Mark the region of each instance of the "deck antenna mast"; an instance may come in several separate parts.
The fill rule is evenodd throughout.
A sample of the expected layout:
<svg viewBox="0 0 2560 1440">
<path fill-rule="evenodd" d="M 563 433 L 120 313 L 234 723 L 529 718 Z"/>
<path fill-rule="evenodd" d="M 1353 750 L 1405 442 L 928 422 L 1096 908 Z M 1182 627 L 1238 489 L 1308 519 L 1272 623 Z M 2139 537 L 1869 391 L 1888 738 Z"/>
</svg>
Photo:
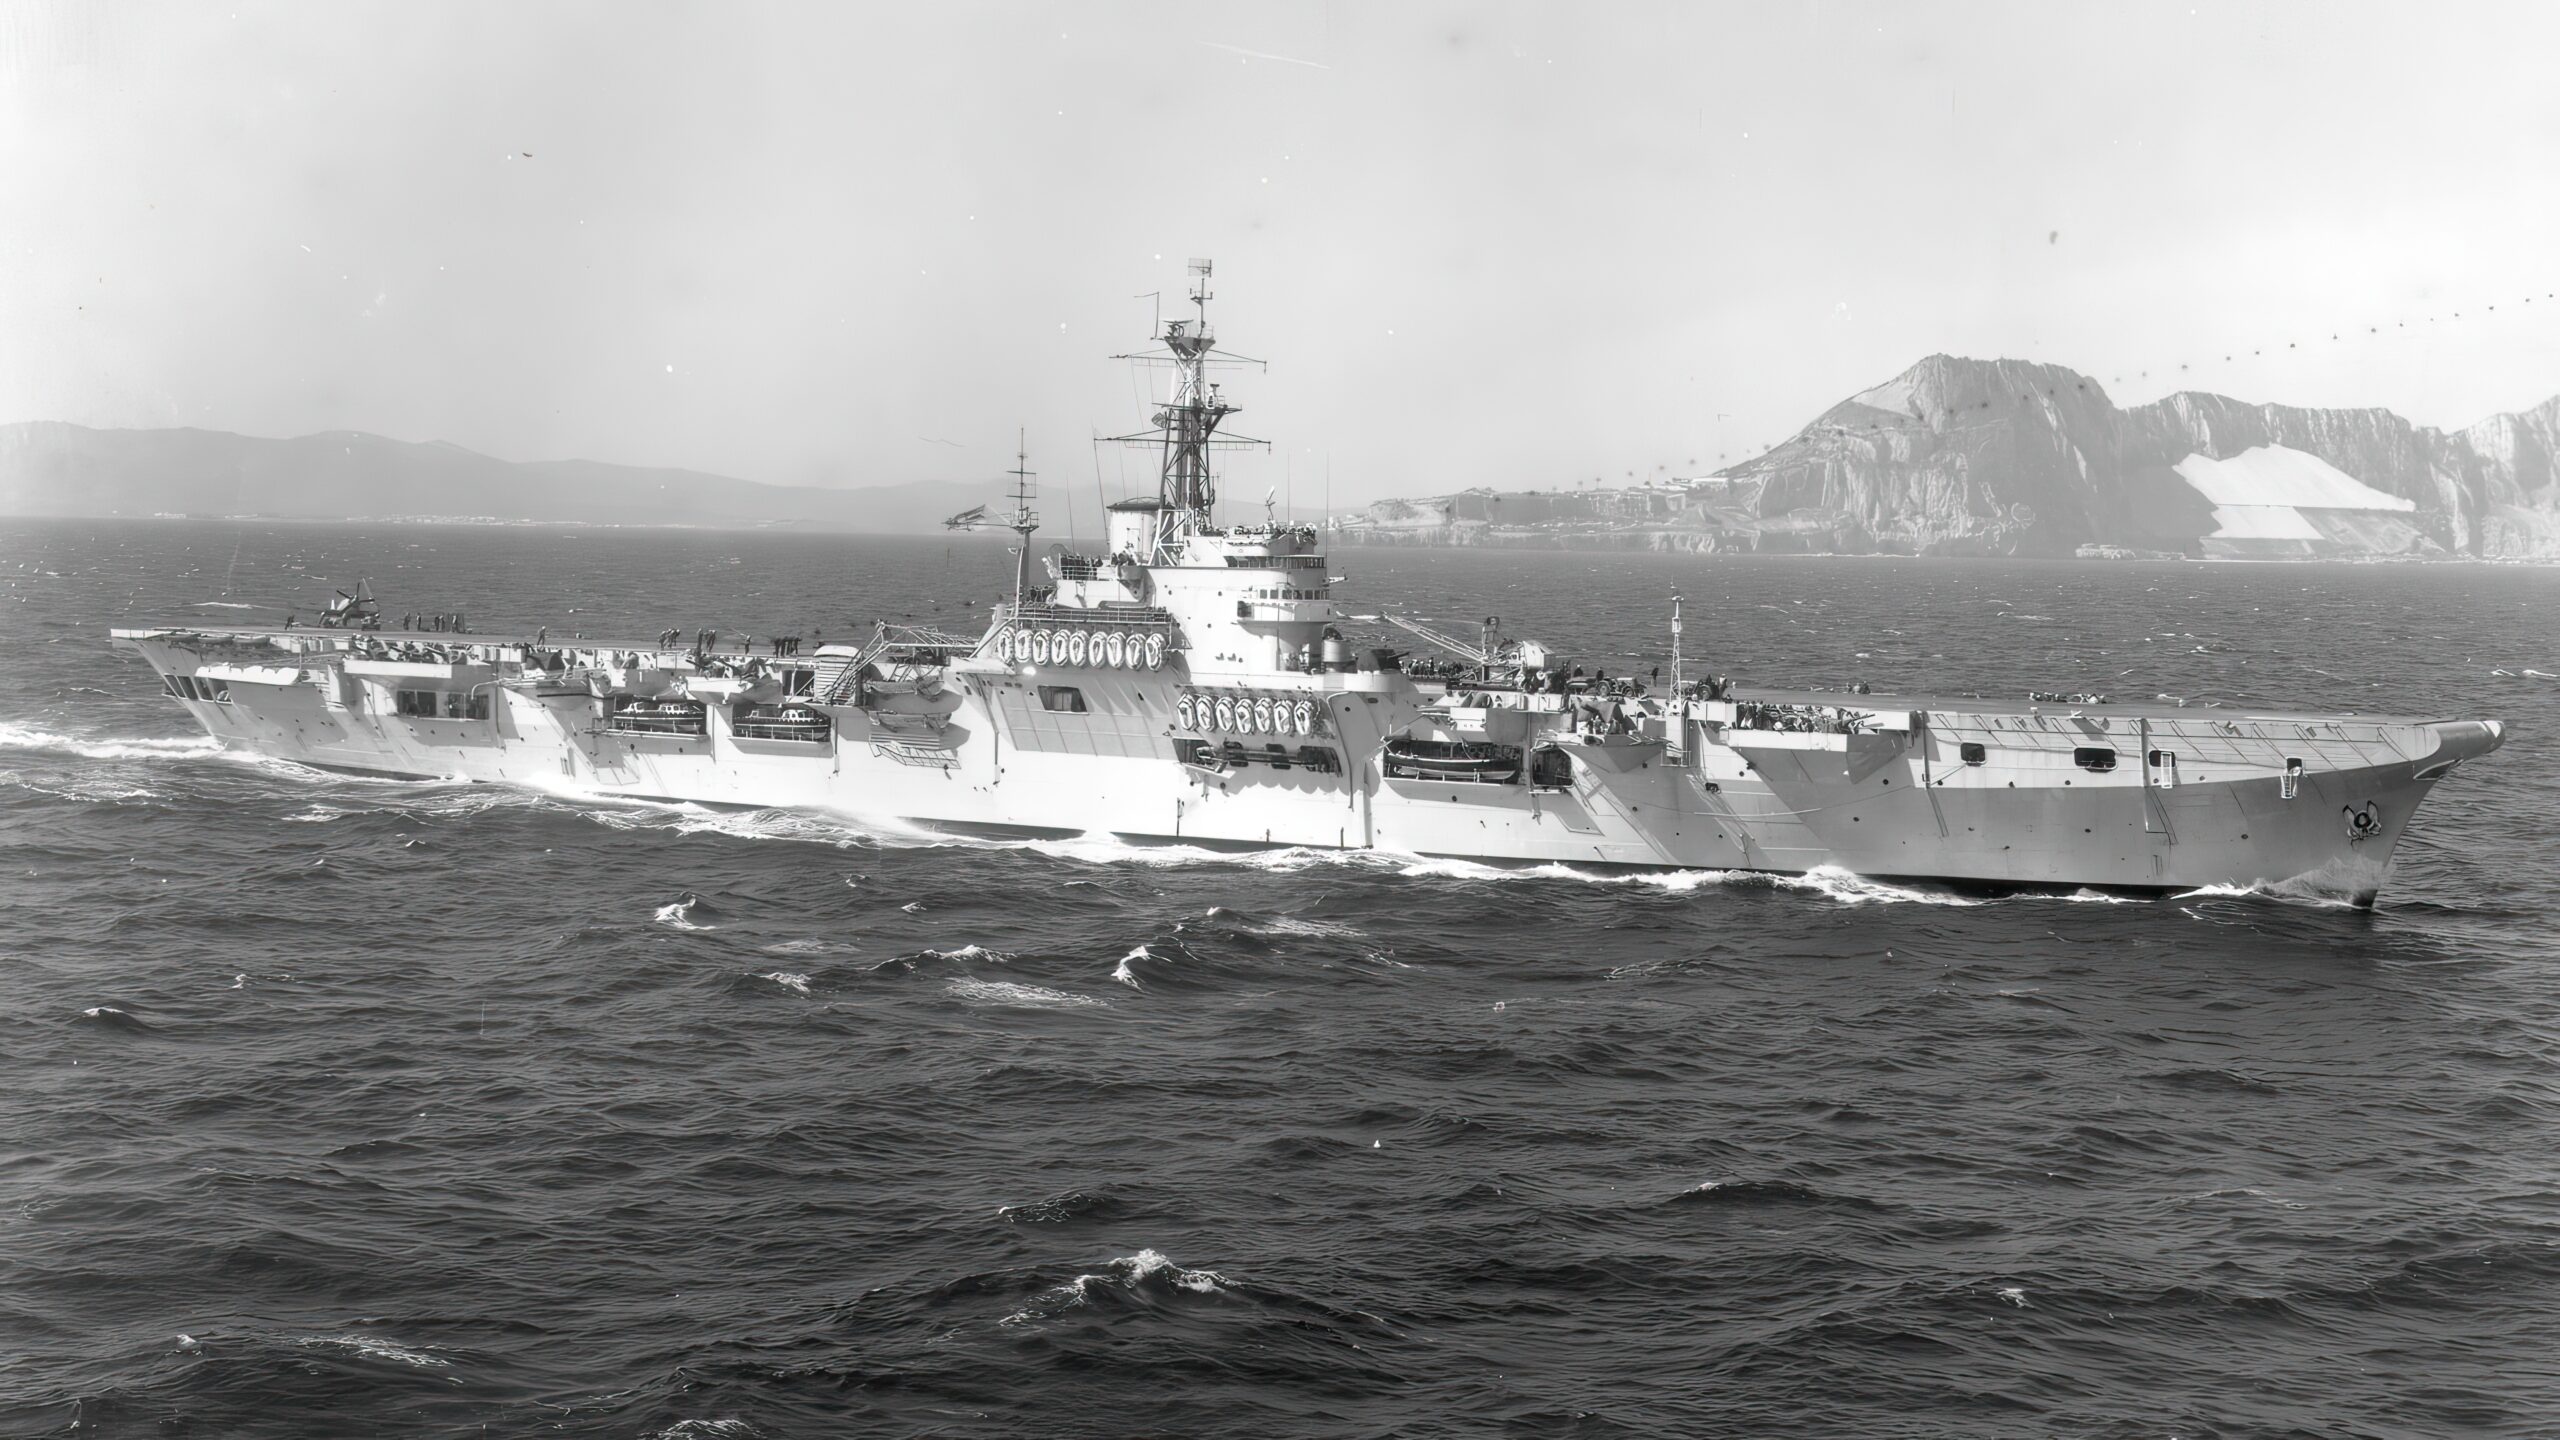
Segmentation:
<svg viewBox="0 0 2560 1440">
<path fill-rule="evenodd" d="M 1672 598 L 1673 604 L 1671 623 L 1672 648 L 1671 659 L 1671 695 L 1676 699 L 1682 695 L 1683 675 L 1682 636 L 1683 631 L 1682 598 L 1676 591 Z"/>
<path fill-rule="evenodd" d="M 1172 373 L 1167 399 L 1154 411 L 1151 430 L 1113 438 L 1130 445 L 1160 450 L 1159 511 L 1150 561 L 1170 561 L 1186 537 L 1211 531 L 1217 484 L 1208 452 L 1217 448 L 1267 447 L 1267 442 L 1219 431 L 1224 420 L 1240 408 L 1225 401 L 1219 386 L 1205 378 L 1210 365 L 1264 363 L 1217 350 L 1207 313 L 1213 264 L 1197 257 L 1189 262 L 1193 318 L 1161 320 L 1155 339 L 1162 350 L 1113 357 L 1169 367 Z"/>
<path fill-rule="evenodd" d="M 1027 432 L 1017 429 L 1017 467 L 1006 473 L 1014 479 L 1013 498 L 1016 510 L 1004 520 L 1005 527 L 1016 532 L 1019 538 L 1015 553 L 1017 562 L 1013 602 L 1018 612 L 1029 588 L 1030 540 L 1039 523 L 1037 514 L 1032 507 L 1036 475 L 1027 469 Z"/>
</svg>

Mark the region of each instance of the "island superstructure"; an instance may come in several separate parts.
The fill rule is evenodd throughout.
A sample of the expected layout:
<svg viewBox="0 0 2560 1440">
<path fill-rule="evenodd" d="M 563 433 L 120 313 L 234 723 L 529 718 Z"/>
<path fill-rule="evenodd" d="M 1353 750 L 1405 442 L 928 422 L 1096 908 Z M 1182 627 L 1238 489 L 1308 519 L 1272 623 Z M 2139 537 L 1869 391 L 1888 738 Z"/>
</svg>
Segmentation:
<svg viewBox="0 0 2560 1440">
<path fill-rule="evenodd" d="M 614 644 L 384 624 L 368 589 L 333 606 L 320 628 L 183 624 L 115 629 L 115 643 L 148 659 L 178 703 L 223 744 L 333 771 L 527 785 L 654 800 L 820 810 L 951 831 L 1039 837 L 1102 833 L 1139 843 L 1372 850 L 1492 861 L 1854 874 L 1987 886 L 2172 891 L 2215 885 L 2305 885 L 2370 904 L 2419 804 L 2439 780 L 2502 742 L 2498 722 L 2114 705 L 2090 696 L 2003 702 L 1759 689 L 1685 676 L 1676 643 L 1667 687 L 1591 680 L 1539 645 L 1487 628 L 1473 641 L 1395 617 L 1355 617 L 1338 606 L 1319 528 L 1282 522 L 1218 525 L 1215 451 L 1236 443 L 1209 318 L 1211 266 L 1194 261 L 1188 314 L 1162 322 L 1150 358 L 1170 373 L 1166 396 L 1139 437 L 1158 457 L 1156 493 L 1110 506 L 1103 554 L 1053 553 L 1032 573 L 1029 470 L 1018 465 L 1015 512 L 954 518 L 1017 531 L 1015 586 L 976 636 L 884 624 L 861 645 L 724 647 L 710 634 Z M 1423 661 L 1345 635 L 1360 620 L 1391 620 L 1450 654 Z"/>
</svg>

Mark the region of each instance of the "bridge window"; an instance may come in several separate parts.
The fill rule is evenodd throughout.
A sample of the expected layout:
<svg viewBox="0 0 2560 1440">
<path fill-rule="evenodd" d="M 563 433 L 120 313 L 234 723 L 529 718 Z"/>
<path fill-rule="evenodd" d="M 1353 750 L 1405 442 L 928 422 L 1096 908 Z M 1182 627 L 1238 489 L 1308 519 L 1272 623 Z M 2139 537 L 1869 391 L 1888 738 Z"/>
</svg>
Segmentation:
<svg viewBox="0 0 2560 1440">
<path fill-rule="evenodd" d="M 1965 765 L 1979 766 L 1987 761 L 1987 746 L 1979 742 L 1962 742 L 1960 746 L 1960 758 Z"/>
<path fill-rule="evenodd" d="M 2111 771 L 2116 767 L 2117 753 L 2112 747 L 2079 747 L 2074 750 L 2074 762 L 2082 768 L 2099 773 Z"/>
<path fill-rule="evenodd" d="M 1077 687 L 1042 685 L 1037 687 L 1040 703 L 1045 710 L 1061 713 L 1087 713 L 1088 709 L 1085 699 Z"/>
<path fill-rule="evenodd" d="M 437 717 L 441 711 L 438 692 L 431 690 L 412 690 L 404 689 L 395 692 L 395 713 L 408 717 Z"/>
</svg>

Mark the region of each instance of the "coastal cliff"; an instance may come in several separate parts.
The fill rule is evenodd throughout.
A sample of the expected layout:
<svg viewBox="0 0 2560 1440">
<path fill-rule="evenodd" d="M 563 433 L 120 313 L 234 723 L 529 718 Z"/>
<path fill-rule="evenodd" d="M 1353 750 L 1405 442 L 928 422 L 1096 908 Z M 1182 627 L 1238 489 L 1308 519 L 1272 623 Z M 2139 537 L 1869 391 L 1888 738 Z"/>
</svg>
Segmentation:
<svg viewBox="0 0 2560 1440">
<path fill-rule="evenodd" d="M 2386 409 L 2334 410 L 2262 405 L 2195 391 L 2120 410 L 2093 379 L 2057 365 L 1935 356 L 1832 407 L 1781 446 L 1708 476 L 1616 490 L 1465 494 L 1379 503 L 1345 524 L 1345 538 L 1368 543 L 1516 545 L 1815 553 L 2062 556 L 2168 553 L 2231 558 L 2560 559 L 2560 490 L 2552 457 L 2560 448 L 2560 398 L 2451 432 L 2416 426 Z"/>
</svg>

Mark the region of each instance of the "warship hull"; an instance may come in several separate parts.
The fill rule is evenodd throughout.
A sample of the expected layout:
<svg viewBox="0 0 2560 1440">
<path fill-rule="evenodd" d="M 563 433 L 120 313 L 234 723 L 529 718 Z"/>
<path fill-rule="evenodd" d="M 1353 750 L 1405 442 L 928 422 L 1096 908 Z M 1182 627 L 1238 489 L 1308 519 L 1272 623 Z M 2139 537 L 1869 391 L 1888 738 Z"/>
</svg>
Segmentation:
<svg viewBox="0 0 2560 1440">
<path fill-rule="evenodd" d="M 711 695 L 694 734 L 631 729 L 610 696 L 551 682 L 516 661 L 534 642 L 514 637 L 415 637 L 468 650 L 478 664 L 368 664 L 327 631 L 118 630 L 208 734 L 236 749 L 336 772 L 505 784 L 607 798 L 830 812 L 875 823 L 985 835 L 1106 835 L 1134 843 L 1373 850 L 1484 861 L 1804 873 L 1823 870 L 1985 887 L 2181 891 L 2213 886 L 2297 887 L 2369 904 L 2419 803 L 2454 767 L 2500 743 L 2495 722 L 2025 705 L 1737 690 L 1722 700 L 1644 704 L 1617 734 L 1540 727 L 1558 716 L 1457 703 L 1494 697 L 1426 688 L 1392 672 L 1259 677 L 1258 697 L 1307 702 L 1310 724 L 1288 740 L 1218 741 L 1209 706 L 1176 660 L 1160 671 L 955 659 L 928 688 L 799 707 L 826 720 L 782 737 Z M 1419 735 L 1528 756 L 1508 780 L 1397 774 L 1395 746 Z M 601 647 L 562 658 L 582 672 L 665 675 L 684 657 Z M 1769 720 L 1849 714 L 1854 731 L 1762 728 Z M 245 646 L 261 650 L 256 665 L 207 659 Z"/>
<path fill-rule="evenodd" d="M 1268 445 L 1225 429 L 1237 407 L 1211 372 L 1261 364 L 1218 349 L 1209 318 L 1211 262 L 1191 261 L 1190 316 L 1159 316 L 1154 350 L 1126 358 L 1170 377 L 1147 431 L 1114 439 L 1156 455 L 1157 491 L 1107 506 L 1103 554 L 1052 553 L 1042 577 L 1032 574 L 1034 472 L 1018 457 L 1010 513 L 972 507 L 946 523 L 1018 534 L 1012 591 L 977 637 L 882 625 L 863 646 L 721 647 L 713 631 L 616 646 L 471 632 L 459 614 L 387 625 L 367 583 L 337 594 L 318 629 L 181 627 L 116 631 L 211 735 L 236 748 L 334 771 L 526 785 L 606 797 L 827 811 L 888 823 L 1006 835 L 1108 835 L 1143 843 L 1371 850 L 1482 861 L 1909 877 L 1980 886 L 2152 890 L 2295 885 L 2369 904 L 2428 789 L 2503 738 L 2497 723 L 2112 707 L 2093 695 L 2025 704 L 1737 689 L 1722 677 L 1684 681 L 1680 597 L 1671 596 L 1668 687 L 1588 674 L 1487 618 L 1473 642 L 1412 618 L 1341 611 L 1316 527 L 1218 523 L 1215 451 Z M 1346 636 L 1343 626 L 1394 626 L 1456 659 L 1418 659 Z"/>
</svg>

